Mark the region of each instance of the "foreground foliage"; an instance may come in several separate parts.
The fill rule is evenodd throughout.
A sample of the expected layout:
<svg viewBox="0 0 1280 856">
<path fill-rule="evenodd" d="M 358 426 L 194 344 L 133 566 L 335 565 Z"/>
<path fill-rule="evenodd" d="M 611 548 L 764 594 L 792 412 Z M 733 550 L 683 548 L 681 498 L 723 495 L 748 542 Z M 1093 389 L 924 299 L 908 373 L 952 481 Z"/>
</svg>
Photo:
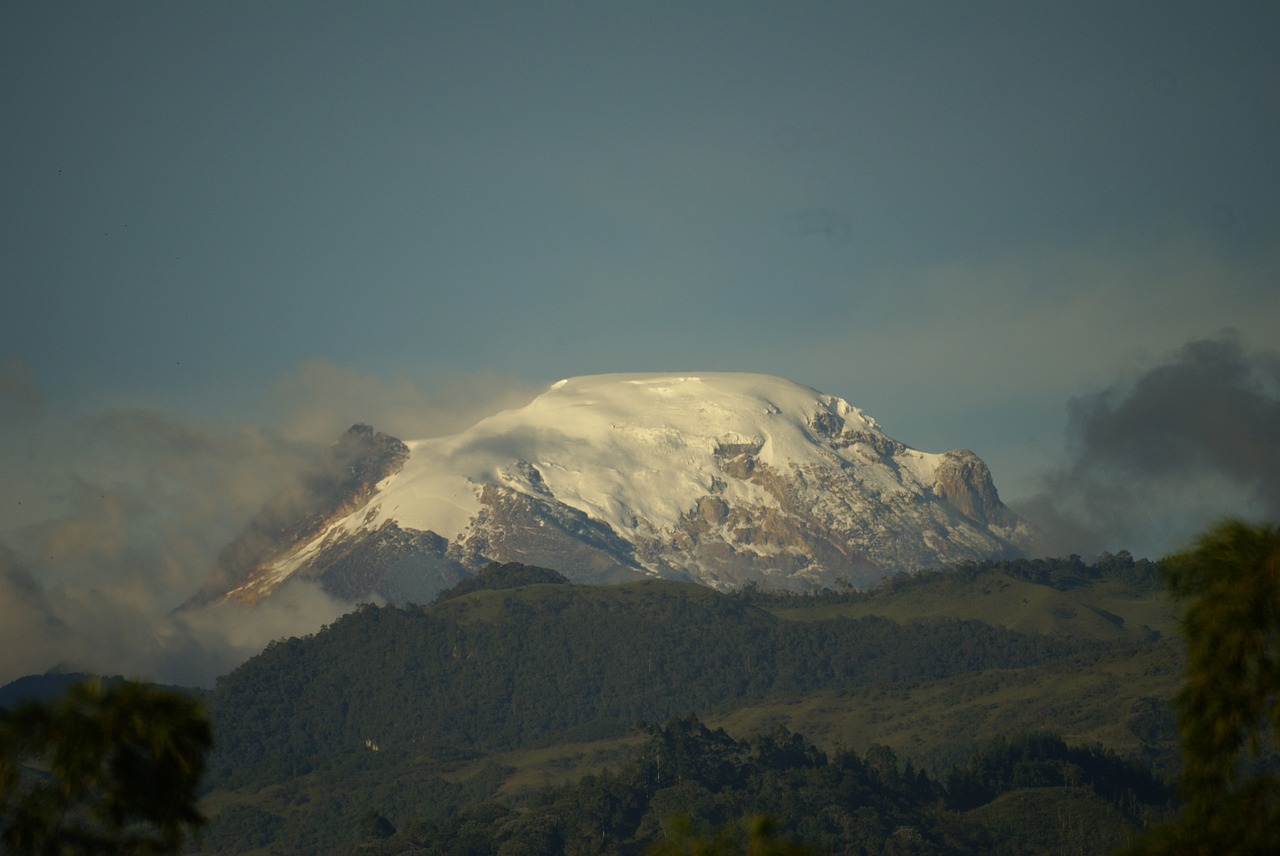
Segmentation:
<svg viewBox="0 0 1280 856">
<path fill-rule="evenodd" d="M 1181 624 L 1188 643 L 1187 679 L 1176 700 L 1184 760 L 1179 789 L 1185 805 L 1177 821 L 1163 826 L 1135 845 L 1131 854 L 1234 854 L 1280 852 L 1280 778 L 1275 755 L 1276 738 L 1280 733 L 1280 527 L 1227 521 L 1203 534 L 1193 547 L 1164 561 L 1169 589 L 1184 605 Z"/>
<path fill-rule="evenodd" d="M 196 805 L 206 753 L 211 746 L 211 727 L 198 702 L 189 696 L 134 682 L 106 685 L 95 680 L 74 684 L 65 695 L 51 702 L 27 701 L 10 710 L 0 708 L 0 841 L 6 854 L 158 854 L 179 852 L 186 839 L 205 822 Z"/>
</svg>

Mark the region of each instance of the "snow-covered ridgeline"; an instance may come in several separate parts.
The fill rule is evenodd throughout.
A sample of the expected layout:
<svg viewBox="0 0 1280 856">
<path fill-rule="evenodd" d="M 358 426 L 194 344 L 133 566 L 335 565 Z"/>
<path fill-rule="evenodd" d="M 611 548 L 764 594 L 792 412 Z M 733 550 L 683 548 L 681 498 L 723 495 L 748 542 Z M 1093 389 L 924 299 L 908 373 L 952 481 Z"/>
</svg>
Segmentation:
<svg viewBox="0 0 1280 856">
<path fill-rule="evenodd" d="M 633 374 L 601 375 L 561 380 L 524 408 L 498 413 L 456 436 L 410 442 L 411 457 L 401 472 L 388 480 L 378 499 L 379 511 L 373 519 L 347 522 L 367 527 L 389 517 L 410 528 L 430 529 L 451 539 L 457 538 L 480 509 L 478 486 L 489 482 L 531 494 L 548 493 L 627 537 L 672 529 L 703 495 L 719 490 L 730 504 L 768 505 L 770 499 L 760 485 L 723 477 L 717 453 L 734 446 L 752 448 L 759 463 L 781 468 L 830 465 L 834 455 L 846 466 L 860 468 L 879 490 L 915 492 L 930 485 L 939 456 L 907 449 L 886 438 L 875 421 L 842 399 L 779 378 L 749 373 L 711 373 L 692 376 Z M 814 442 L 816 429 L 839 435 L 858 433 L 872 439 L 873 445 L 854 442 L 842 448 Z M 871 459 L 884 459 L 875 444 L 892 448 L 893 467 L 867 466 Z M 536 472 L 511 467 L 513 461 L 528 462 Z"/>
<path fill-rule="evenodd" d="M 524 407 L 496 414 L 456 435 L 402 443 L 365 427 L 352 442 L 371 442 L 380 483 L 369 484 L 356 503 L 337 504 L 321 530 L 301 528 L 295 541 L 245 572 L 245 583 L 231 595 L 250 601 L 264 596 L 296 572 L 317 578 L 346 595 L 368 591 L 420 601 L 493 561 L 517 561 L 554 567 L 578 582 L 610 582 L 653 574 L 730 589 L 750 582 L 798 589 L 831 584 L 875 585 L 886 574 L 999 555 L 1016 555 L 1031 534 L 1026 525 L 1000 503 L 986 465 L 970 452 L 925 453 L 907 447 L 884 434 L 877 423 L 844 400 L 780 378 L 746 373 L 707 373 L 695 375 L 617 374 L 561 380 Z"/>
</svg>

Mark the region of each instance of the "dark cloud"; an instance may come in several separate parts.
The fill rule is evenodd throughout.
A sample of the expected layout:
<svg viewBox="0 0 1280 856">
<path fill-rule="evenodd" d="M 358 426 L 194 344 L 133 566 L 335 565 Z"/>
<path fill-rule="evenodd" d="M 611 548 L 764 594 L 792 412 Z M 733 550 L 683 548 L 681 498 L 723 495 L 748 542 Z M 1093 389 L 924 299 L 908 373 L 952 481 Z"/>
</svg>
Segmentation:
<svg viewBox="0 0 1280 856">
<path fill-rule="evenodd" d="M 1220 517 L 1235 515 L 1280 519 L 1280 355 L 1266 350 L 1249 350 L 1234 332 L 1225 332 L 1217 337 L 1189 342 L 1164 363 L 1144 371 L 1136 379 L 1070 402 L 1069 464 L 1049 477 L 1045 492 L 1026 505 L 1025 512 L 1049 531 L 1054 547 L 1078 551 L 1179 544 L 1193 537 L 1197 529 Z"/>
<path fill-rule="evenodd" d="M 1174 361 L 1146 372 L 1123 398 L 1114 390 L 1073 402 L 1071 425 L 1083 456 L 1076 465 L 1105 464 L 1136 474 L 1189 473 L 1204 467 L 1216 469 L 1247 485 L 1263 499 L 1270 515 L 1280 508 L 1280 359 L 1269 353 L 1247 353 L 1236 336 L 1225 334 L 1220 338 L 1191 342 L 1177 354 Z"/>
</svg>

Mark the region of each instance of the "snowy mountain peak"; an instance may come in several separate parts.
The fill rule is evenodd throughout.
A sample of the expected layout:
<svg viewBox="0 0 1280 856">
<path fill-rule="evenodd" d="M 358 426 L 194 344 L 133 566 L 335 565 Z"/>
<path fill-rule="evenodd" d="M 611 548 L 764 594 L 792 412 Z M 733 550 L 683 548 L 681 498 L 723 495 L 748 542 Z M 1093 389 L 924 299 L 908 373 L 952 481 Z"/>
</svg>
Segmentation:
<svg viewBox="0 0 1280 856">
<path fill-rule="evenodd" d="M 1027 527 L 1000 504 L 986 466 L 970 452 L 932 454 L 913 450 L 887 436 L 875 421 L 843 399 L 783 379 L 759 374 L 718 372 L 693 374 L 611 374 L 560 380 L 524 407 L 495 414 L 459 434 L 409 442 L 407 460 L 353 511 L 345 505 L 326 527 L 249 571 L 232 596 L 255 599 L 296 572 L 336 579 L 364 561 L 363 576 L 387 597 L 418 597 L 495 560 L 552 566 L 576 580 L 606 580 L 644 574 L 691 579 L 724 588 L 755 580 L 765 585 L 798 588 L 846 581 L 863 587 L 890 573 L 970 558 L 1016 553 Z M 405 552 L 405 541 L 429 543 L 429 556 Z"/>
</svg>

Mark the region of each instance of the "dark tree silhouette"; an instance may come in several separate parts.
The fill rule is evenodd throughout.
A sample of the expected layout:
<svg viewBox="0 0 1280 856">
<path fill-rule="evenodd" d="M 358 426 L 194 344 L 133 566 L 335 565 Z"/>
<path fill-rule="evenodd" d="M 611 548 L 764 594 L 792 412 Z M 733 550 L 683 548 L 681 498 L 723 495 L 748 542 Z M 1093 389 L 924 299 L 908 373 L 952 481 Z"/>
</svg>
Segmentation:
<svg viewBox="0 0 1280 856">
<path fill-rule="evenodd" d="M 72 686 L 64 696 L 49 703 L 28 701 L 11 710 L 0 710 L 0 850 L 14 854 L 161 854 L 178 852 L 189 834 L 196 832 L 205 820 L 197 808 L 198 788 L 212 739 L 211 726 L 198 702 L 189 696 L 130 681 L 107 685 L 92 679 Z"/>
<path fill-rule="evenodd" d="M 1280 852 L 1280 774 L 1263 760 L 1280 732 L 1280 527 L 1226 521 L 1202 535 L 1191 549 L 1164 560 L 1165 582 L 1173 595 L 1185 603 L 1180 621 L 1188 646 L 1187 678 L 1176 700 L 1184 766 L 1179 787 L 1185 805 L 1179 817 L 1136 842 L 1129 854 L 1216 854 Z"/>
</svg>

